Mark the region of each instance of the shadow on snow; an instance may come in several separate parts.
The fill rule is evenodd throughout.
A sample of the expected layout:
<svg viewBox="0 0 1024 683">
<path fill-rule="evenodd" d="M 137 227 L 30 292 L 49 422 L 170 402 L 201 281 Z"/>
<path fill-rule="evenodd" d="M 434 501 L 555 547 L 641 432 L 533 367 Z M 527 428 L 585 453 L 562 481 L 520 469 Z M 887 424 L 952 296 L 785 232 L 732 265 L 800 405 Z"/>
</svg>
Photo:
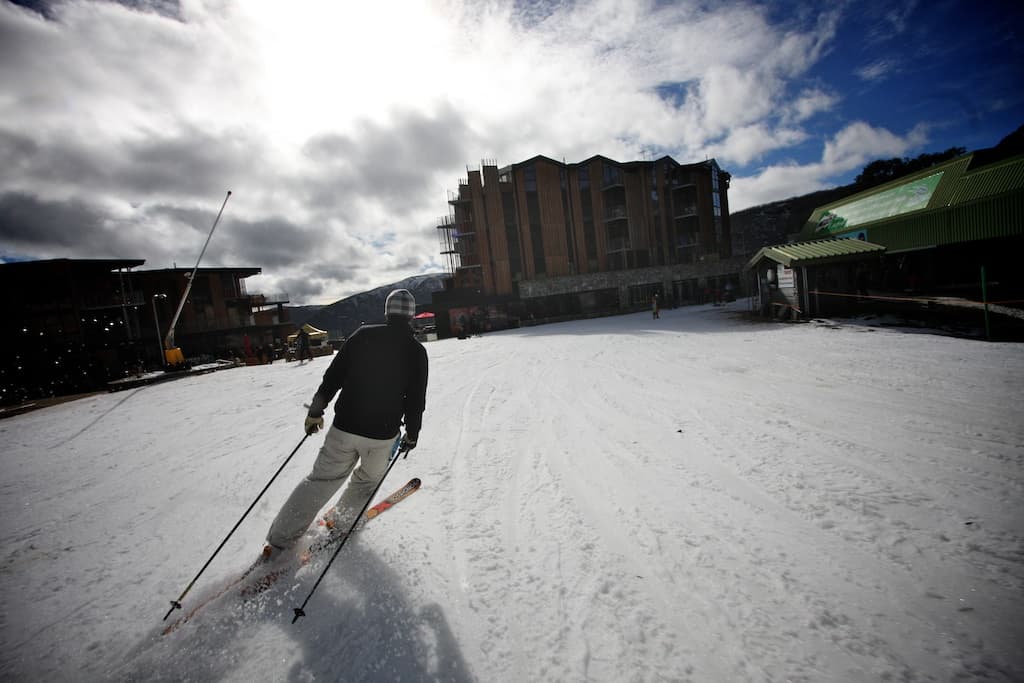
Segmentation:
<svg viewBox="0 0 1024 683">
<path fill-rule="evenodd" d="M 242 604 L 235 590 L 207 606 L 198 616 L 167 636 L 160 635 L 169 622 L 160 622 L 133 650 L 118 670 L 104 673 L 122 680 L 187 680 L 208 681 L 239 677 L 238 668 L 267 679 L 296 681 L 313 680 L 375 681 L 380 680 L 448 681 L 466 683 L 477 680 L 468 669 L 443 611 L 436 603 L 418 607 L 403 594 L 397 571 L 358 541 L 346 547 L 306 607 L 306 616 L 292 625 L 293 609 L 302 603 L 324 564 L 315 565 L 293 580 L 280 582 L 256 600 Z M 292 662 L 287 672 L 274 670 L 284 662 Z"/>
</svg>

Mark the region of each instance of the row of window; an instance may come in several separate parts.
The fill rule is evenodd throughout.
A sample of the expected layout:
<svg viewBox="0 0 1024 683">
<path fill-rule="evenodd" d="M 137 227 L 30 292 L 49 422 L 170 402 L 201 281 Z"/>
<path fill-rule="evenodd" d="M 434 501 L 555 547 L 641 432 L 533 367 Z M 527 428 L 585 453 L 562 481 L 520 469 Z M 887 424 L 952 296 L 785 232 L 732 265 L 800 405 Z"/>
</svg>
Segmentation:
<svg viewBox="0 0 1024 683">
<path fill-rule="evenodd" d="M 524 188 L 526 196 L 528 230 L 535 274 L 541 276 L 546 274 L 545 245 L 540 213 L 536 167 L 532 164 L 523 167 Z M 592 271 L 598 262 L 597 237 L 593 214 L 589 166 L 577 167 L 577 182 L 582 206 L 583 240 L 588 265 Z M 523 270 L 520 237 L 513 193 L 502 191 L 502 205 L 510 269 L 517 280 Z M 608 268 L 612 270 L 650 265 L 651 258 L 647 250 L 631 250 L 628 233 L 624 236 L 616 237 L 610 233 L 606 235 L 608 247 Z M 566 257 L 571 272 L 576 272 L 576 242 L 573 232 L 572 210 L 566 169 L 560 168 L 563 213 L 565 220 Z M 610 164 L 603 164 L 602 186 L 620 195 L 617 206 L 621 212 L 612 216 L 626 217 L 624 210 L 626 199 L 624 188 L 616 187 L 623 184 L 623 170 Z M 675 234 L 675 252 L 666 256 L 669 262 L 692 262 L 696 251 L 696 234 L 688 232 Z M 719 175 L 716 168 L 712 168 L 711 176 L 715 239 L 722 240 L 721 197 L 719 191 Z M 663 265 L 661 232 L 656 229 L 653 244 L 657 265 Z M 660 214 L 658 189 L 651 189 L 651 197 L 656 222 Z M 680 177 L 673 167 L 665 167 L 666 179 L 672 178 L 677 186 L 680 180 L 693 180 Z M 510 179 L 506 173 L 503 177 L 506 183 Z M 652 183 L 656 175 L 652 167 Z M 615 197 L 606 197 L 614 202 Z"/>
</svg>

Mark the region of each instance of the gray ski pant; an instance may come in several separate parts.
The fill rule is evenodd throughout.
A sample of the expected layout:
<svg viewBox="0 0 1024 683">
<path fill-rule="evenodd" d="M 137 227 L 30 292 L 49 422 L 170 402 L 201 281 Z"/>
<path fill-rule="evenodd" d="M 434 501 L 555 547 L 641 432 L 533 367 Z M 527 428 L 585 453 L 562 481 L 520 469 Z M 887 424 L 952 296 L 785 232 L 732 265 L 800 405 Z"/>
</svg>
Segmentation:
<svg viewBox="0 0 1024 683">
<path fill-rule="evenodd" d="M 369 438 L 349 433 L 331 425 L 311 472 L 294 490 L 272 524 L 267 539 L 270 544 L 283 548 L 291 547 L 306 531 L 318 513 L 351 473 L 351 479 L 336 504 L 339 522 L 350 524 L 380 481 L 386 470 L 396 437 L 383 440 Z"/>
</svg>

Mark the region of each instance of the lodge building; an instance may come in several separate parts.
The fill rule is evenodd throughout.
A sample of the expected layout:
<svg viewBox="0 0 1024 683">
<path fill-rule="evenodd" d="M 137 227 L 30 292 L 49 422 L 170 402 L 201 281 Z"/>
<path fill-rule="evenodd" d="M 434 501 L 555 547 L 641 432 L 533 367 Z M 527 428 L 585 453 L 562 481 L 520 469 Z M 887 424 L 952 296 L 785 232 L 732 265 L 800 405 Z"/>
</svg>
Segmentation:
<svg viewBox="0 0 1024 683">
<path fill-rule="evenodd" d="M 664 305 L 701 301 L 713 290 L 721 291 L 726 281 L 737 281 L 742 261 L 732 255 L 728 202 L 729 175 L 714 160 L 684 165 L 667 156 L 653 161 L 619 162 L 599 155 L 571 165 L 541 155 L 503 168 L 488 160 L 459 181 L 458 191 L 449 195 L 449 214 L 438 221 L 439 238 L 448 273 L 445 290 L 433 296 L 440 336 L 568 318 L 616 313 L 650 306 L 655 294 Z"/>
<path fill-rule="evenodd" d="M 790 243 L 764 246 L 745 265 L 748 289 L 755 297 L 755 308 L 774 317 L 805 318 L 849 313 L 869 307 L 882 311 L 886 305 L 905 307 L 917 305 L 971 308 L 979 304 L 1006 307 L 1001 314 L 1017 319 L 1024 304 L 1024 281 L 1018 261 L 1024 242 L 1024 155 L 995 148 L 964 154 L 929 168 L 817 207 L 808 217 L 800 234 Z"/>
</svg>

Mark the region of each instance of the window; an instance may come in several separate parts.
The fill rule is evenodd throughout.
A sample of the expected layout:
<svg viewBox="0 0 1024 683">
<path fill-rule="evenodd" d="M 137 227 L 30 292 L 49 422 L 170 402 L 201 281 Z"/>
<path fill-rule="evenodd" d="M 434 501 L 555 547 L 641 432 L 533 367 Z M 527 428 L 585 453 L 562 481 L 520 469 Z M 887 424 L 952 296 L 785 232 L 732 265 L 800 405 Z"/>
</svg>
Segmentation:
<svg viewBox="0 0 1024 683">
<path fill-rule="evenodd" d="M 513 196 L 512 192 L 502 192 L 502 204 L 506 238 L 511 273 L 513 280 L 521 280 L 522 268 L 522 262 L 519 239 L 519 227 L 517 223 Z"/>
<path fill-rule="evenodd" d="M 578 182 L 581 192 L 590 188 L 589 167 L 583 166 L 578 169 Z"/>
<path fill-rule="evenodd" d="M 623 183 L 621 169 L 606 163 L 605 163 L 603 168 L 604 178 L 604 186 L 606 187 L 614 185 L 620 185 Z"/>
<path fill-rule="evenodd" d="M 528 191 L 526 195 L 531 242 L 533 253 L 535 274 L 541 275 L 546 273 L 545 259 L 543 237 L 538 197 L 536 191 Z"/>
</svg>

